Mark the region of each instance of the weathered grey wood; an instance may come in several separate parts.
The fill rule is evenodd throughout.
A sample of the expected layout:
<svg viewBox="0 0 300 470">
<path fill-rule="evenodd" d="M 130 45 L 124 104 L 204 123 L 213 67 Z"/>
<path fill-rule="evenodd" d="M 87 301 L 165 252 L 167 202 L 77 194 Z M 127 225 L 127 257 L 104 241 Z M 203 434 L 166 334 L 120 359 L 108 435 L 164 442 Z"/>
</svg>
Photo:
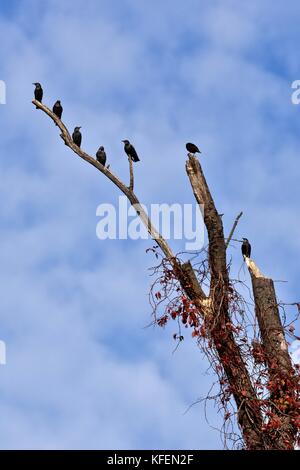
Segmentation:
<svg viewBox="0 0 300 470">
<path fill-rule="evenodd" d="M 189 154 L 186 169 L 193 191 L 196 200 L 204 212 L 204 222 L 207 229 L 209 242 L 209 265 L 211 278 L 210 287 L 211 317 L 210 332 L 221 363 L 224 369 L 236 403 L 239 424 L 248 449 L 265 449 L 265 442 L 260 431 L 263 423 L 262 415 L 257 405 L 257 397 L 251 382 L 250 376 L 240 350 L 233 337 L 231 320 L 228 311 L 228 293 L 229 281 L 226 260 L 226 246 L 224 236 L 222 220 L 217 210 L 199 162 L 196 157 Z"/>
<path fill-rule="evenodd" d="M 280 316 L 273 280 L 264 276 L 259 269 L 253 260 L 249 258 L 244 258 L 251 276 L 255 305 L 255 311 L 259 326 L 265 359 L 268 366 L 268 371 L 269 379 L 274 382 L 280 383 L 281 385 L 278 391 L 271 394 L 271 398 L 274 402 L 281 397 L 282 391 L 287 390 L 285 384 L 292 375 L 292 364 Z M 281 416 L 281 427 L 277 442 L 277 449 L 287 449 L 287 442 L 292 442 L 295 437 L 295 432 L 290 417 L 288 416 Z M 274 408 L 275 414 L 278 409 Z"/>
<path fill-rule="evenodd" d="M 129 188 L 132 192 L 134 189 L 134 177 L 133 166 L 133 162 L 131 158 L 132 157 L 128 157 L 129 163 L 130 180 L 130 182 Z"/>
<path fill-rule="evenodd" d="M 226 248 L 227 249 L 233 236 L 234 232 L 239 221 L 239 220 L 243 214 L 243 212 L 240 212 L 236 218 L 235 221 L 231 230 L 225 246 Z"/>
<path fill-rule="evenodd" d="M 170 260 L 174 259 L 174 255 L 168 244 L 154 226 L 141 205 L 136 195 L 134 194 L 133 189 L 129 188 L 111 171 L 85 152 L 75 144 L 73 142 L 70 134 L 68 130 L 61 120 L 45 105 L 33 99 L 32 103 L 47 114 L 57 125 L 61 131 L 61 137 L 67 146 L 73 150 L 73 152 L 96 168 L 115 184 L 127 197 L 131 204 L 135 209 L 143 222 L 148 232 L 154 240 L 160 247 L 165 256 Z"/>
</svg>

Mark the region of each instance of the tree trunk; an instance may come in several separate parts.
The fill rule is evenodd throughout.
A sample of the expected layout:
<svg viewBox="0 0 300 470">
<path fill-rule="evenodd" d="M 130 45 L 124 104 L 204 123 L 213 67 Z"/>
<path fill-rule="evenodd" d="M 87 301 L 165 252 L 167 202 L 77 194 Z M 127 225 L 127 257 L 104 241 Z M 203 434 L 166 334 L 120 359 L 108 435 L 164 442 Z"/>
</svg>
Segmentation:
<svg viewBox="0 0 300 470">
<path fill-rule="evenodd" d="M 220 360 L 225 372 L 237 406 L 238 420 L 246 445 L 248 449 L 265 449 L 267 438 L 261 432 L 263 422 L 256 396 L 247 368 L 243 360 L 241 352 L 234 339 L 232 331 L 233 327 L 228 311 L 228 293 L 229 281 L 226 260 L 226 246 L 224 237 L 222 220 L 217 211 L 199 162 L 196 157 L 190 155 L 185 167 L 187 171 L 195 197 L 201 209 L 204 209 L 204 221 L 207 229 L 209 241 L 209 262 L 211 278 L 210 290 L 211 308 L 211 318 L 208 323 L 209 330 Z"/>
<path fill-rule="evenodd" d="M 293 377 L 293 369 L 291 359 L 288 352 L 288 347 L 280 317 L 273 280 L 264 276 L 259 270 L 255 263 L 252 259 L 246 258 L 246 262 L 251 276 L 255 305 L 255 311 L 259 326 L 265 358 L 268 367 L 269 381 L 272 390 L 270 395 L 271 399 L 274 403 L 273 410 L 274 415 L 280 420 L 280 432 L 274 442 L 274 448 L 279 449 L 293 449 L 293 444 L 297 431 L 292 421 L 293 417 L 287 413 L 287 408 L 284 412 L 279 409 L 282 408 L 282 401 L 290 397 L 295 398 L 295 392 L 291 386 L 290 382 Z"/>
</svg>

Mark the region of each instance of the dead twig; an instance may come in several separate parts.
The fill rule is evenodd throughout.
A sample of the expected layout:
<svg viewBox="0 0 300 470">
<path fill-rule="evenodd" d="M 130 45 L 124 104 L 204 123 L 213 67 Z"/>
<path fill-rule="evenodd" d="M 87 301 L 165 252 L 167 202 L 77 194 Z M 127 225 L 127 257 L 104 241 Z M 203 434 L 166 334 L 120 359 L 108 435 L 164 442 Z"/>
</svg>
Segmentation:
<svg viewBox="0 0 300 470">
<path fill-rule="evenodd" d="M 237 225 L 239 221 L 239 220 L 243 214 L 243 212 L 240 212 L 236 218 L 230 233 L 225 245 L 225 249 L 227 249 L 227 247 L 228 247 L 233 235 Z"/>
</svg>

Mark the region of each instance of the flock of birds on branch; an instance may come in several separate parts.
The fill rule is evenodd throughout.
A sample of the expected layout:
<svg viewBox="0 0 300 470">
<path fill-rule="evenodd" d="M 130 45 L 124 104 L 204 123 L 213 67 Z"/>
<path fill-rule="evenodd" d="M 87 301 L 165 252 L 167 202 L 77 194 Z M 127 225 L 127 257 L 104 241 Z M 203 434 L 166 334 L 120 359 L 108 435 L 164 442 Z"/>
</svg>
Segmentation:
<svg viewBox="0 0 300 470">
<path fill-rule="evenodd" d="M 124 143 L 124 150 L 128 157 L 134 162 L 140 161 L 139 157 L 133 145 L 129 142 L 130 141 L 126 139 L 121 141 Z M 72 136 L 73 143 L 80 148 L 82 139 L 82 135 L 80 131 L 81 126 L 75 126 Z M 106 158 L 107 160 L 105 149 L 101 145 L 96 153 L 96 158 L 98 162 L 104 166 L 106 165 Z M 251 246 L 247 238 L 243 238 L 243 242 L 241 248 L 242 253 L 244 257 L 250 258 L 251 252 Z M 38 81 L 32 84 L 35 85 L 34 95 L 36 101 L 42 102 L 43 94 L 43 90 L 41 85 Z M 57 100 L 54 105 L 52 109 L 53 113 L 61 120 L 63 109 L 60 100 Z M 192 154 L 201 153 L 199 149 L 195 144 L 188 142 L 186 146 L 187 151 Z"/>
<path fill-rule="evenodd" d="M 124 150 L 128 157 L 134 162 L 141 161 L 133 145 L 129 142 L 130 141 L 126 139 L 121 141 L 124 143 Z M 80 131 L 81 126 L 76 126 L 73 131 L 72 138 L 73 142 L 80 148 L 82 139 L 82 135 Z M 105 166 L 107 157 L 104 147 L 100 146 L 96 154 L 96 158 L 98 162 Z M 36 101 L 42 102 L 43 94 L 43 90 L 41 84 L 37 82 L 33 83 L 35 86 L 34 95 Z M 62 115 L 63 109 L 60 100 L 57 100 L 54 105 L 52 111 L 60 120 Z M 187 143 L 186 146 L 187 151 L 192 154 L 201 153 L 201 152 L 195 144 L 191 143 Z"/>
</svg>

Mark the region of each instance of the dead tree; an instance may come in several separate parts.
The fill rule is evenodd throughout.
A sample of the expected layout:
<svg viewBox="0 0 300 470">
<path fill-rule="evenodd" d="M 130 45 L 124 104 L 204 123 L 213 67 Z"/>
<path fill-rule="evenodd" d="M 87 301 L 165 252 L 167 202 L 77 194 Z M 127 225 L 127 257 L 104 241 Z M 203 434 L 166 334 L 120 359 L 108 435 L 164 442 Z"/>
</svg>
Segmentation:
<svg viewBox="0 0 300 470">
<path fill-rule="evenodd" d="M 235 413 L 243 442 L 243 448 L 260 450 L 283 449 L 293 449 L 299 436 L 300 420 L 299 400 L 300 402 L 299 371 L 291 363 L 283 325 L 280 316 L 273 281 L 262 275 L 253 260 L 246 259 L 251 278 L 255 304 L 255 314 L 259 325 L 260 335 L 259 341 L 248 342 L 248 357 L 243 344 L 245 331 L 233 321 L 232 304 L 236 294 L 229 273 L 226 255 L 226 250 L 241 213 L 237 219 L 228 239 L 224 236 L 222 220 L 217 210 L 199 162 L 196 157 L 189 155 L 186 164 L 186 171 L 197 203 L 204 209 L 203 215 L 208 237 L 207 277 L 209 281 L 208 294 L 202 285 L 197 271 L 190 262 L 183 262 L 174 254 L 166 241 L 153 225 L 134 192 L 133 166 L 129 158 L 129 168 L 130 182 L 128 186 L 124 183 L 111 171 L 74 144 L 67 128 L 57 116 L 45 105 L 33 99 L 33 104 L 44 112 L 57 124 L 64 142 L 73 152 L 93 166 L 107 177 L 128 199 L 161 251 L 164 277 L 162 283 L 166 289 L 170 282 L 177 282 L 182 295 L 178 296 L 176 307 L 168 305 L 163 316 L 158 319 L 157 323 L 162 326 L 171 318 L 179 317 L 185 326 L 190 325 L 193 329 L 193 336 L 206 341 L 206 348 L 216 367 L 222 392 L 219 397 L 223 405 L 233 398 L 235 403 Z M 251 368 L 259 362 L 259 374 L 252 374 Z M 161 293 L 156 293 L 157 299 L 161 297 Z M 226 421 L 229 413 L 225 413 Z"/>
</svg>

